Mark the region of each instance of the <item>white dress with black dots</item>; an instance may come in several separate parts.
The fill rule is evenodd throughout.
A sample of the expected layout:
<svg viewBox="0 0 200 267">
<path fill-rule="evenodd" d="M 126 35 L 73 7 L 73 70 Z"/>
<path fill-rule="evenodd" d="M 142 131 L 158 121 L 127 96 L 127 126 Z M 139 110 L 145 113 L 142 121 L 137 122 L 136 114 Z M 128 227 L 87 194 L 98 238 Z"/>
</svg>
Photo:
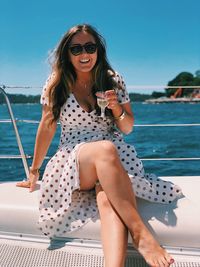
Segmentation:
<svg viewBox="0 0 200 267">
<path fill-rule="evenodd" d="M 78 229 L 90 220 L 98 217 L 98 210 L 96 200 L 95 190 L 83 191 L 79 191 L 80 182 L 79 178 L 78 153 L 80 146 L 87 142 L 92 142 L 100 140 L 110 140 L 116 147 L 122 163 L 129 175 L 136 196 L 152 202 L 169 203 L 182 195 L 181 190 L 178 186 L 160 179 L 153 174 L 145 174 L 143 166 L 141 161 L 138 157 L 134 147 L 124 142 L 122 134 L 114 128 L 114 123 L 110 118 L 102 119 L 97 115 L 95 110 L 88 113 L 79 105 L 73 94 L 71 94 L 61 109 L 60 117 L 61 133 L 60 143 L 56 153 L 47 164 L 41 184 L 39 205 L 40 215 L 38 223 L 39 227 L 45 235 L 50 237 L 61 236 L 68 232 L 71 232 Z M 123 90 L 116 89 L 119 103 L 126 103 L 130 101 L 124 82 L 121 76 L 116 74 L 115 78 L 121 85 Z M 40 102 L 44 105 L 48 105 L 48 98 L 45 96 L 46 86 L 51 78 L 51 76 L 44 87 Z"/>
</svg>

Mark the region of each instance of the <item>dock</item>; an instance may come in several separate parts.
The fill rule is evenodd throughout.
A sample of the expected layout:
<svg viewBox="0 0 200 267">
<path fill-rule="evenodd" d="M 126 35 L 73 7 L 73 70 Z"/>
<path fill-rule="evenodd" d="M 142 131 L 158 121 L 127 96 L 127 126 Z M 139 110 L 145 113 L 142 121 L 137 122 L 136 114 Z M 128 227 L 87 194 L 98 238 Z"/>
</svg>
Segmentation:
<svg viewBox="0 0 200 267">
<path fill-rule="evenodd" d="M 168 103 L 200 103 L 200 98 L 191 98 L 187 97 L 173 98 L 165 97 L 162 97 L 158 98 L 145 100 L 145 103 L 157 104 Z"/>
</svg>

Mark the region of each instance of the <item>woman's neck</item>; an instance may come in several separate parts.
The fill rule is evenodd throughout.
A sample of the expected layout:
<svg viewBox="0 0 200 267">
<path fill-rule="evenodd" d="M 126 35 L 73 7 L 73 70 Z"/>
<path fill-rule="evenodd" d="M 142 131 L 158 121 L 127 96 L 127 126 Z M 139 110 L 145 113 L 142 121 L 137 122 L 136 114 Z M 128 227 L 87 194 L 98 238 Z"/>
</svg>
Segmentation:
<svg viewBox="0 0 200 267">
<path fill-rule="evenodd" d="M 82 73 L 77 73 L 77 77 L 76 82 L 80 84 L 87 84 L 92 82 L 92 77 L 91 73 L 84 73 L 80 72 Z"/>
<path fill-rule="evenodd" d="M 77 74 L 77 76 L 72 92 L 76 95 L 89 97 L 92 96 L 92 90 L 93 84 L 92 77 L 91 73 L 79 73 L 81 74 Z"/>
</svg>

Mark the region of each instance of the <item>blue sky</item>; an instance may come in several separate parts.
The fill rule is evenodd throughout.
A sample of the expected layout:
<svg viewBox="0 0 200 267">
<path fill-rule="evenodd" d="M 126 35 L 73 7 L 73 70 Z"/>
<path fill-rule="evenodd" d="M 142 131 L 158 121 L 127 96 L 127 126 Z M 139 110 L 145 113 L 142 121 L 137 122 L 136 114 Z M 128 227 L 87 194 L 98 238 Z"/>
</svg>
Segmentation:
<svg viewBox="0 0 200 267">
<path fill-rule="evenodd" d="M 42 86 L 46 79 L 50 70 L 47 58 L 49 53 L 56 45 L 68 28 L 79 23 L 89 23 L 96 27 L 106 39 L 108 56 L 111 65 L 124 76 L 127 86 L 136 85 L 164 85 L 182 71 L 188 71 L 194 74 L 196 70 L 200 69 L 200 18 L 199 14 L 200 6 L 200 0 L 127 0 L 122 1 L 104 0 L 75 1 L 61 0 L 54 1 L 38 0 L 31 1 L 19 0 L 0 0 L 0 7 L 1 11 L 0 20 L 0 84 L 11 85 Z M 25 89 L 7 90 L 13 93 L 40 94 L 41 88 Z M 149 93 L 153 90 L 129 89 L 131 91 Z"/>
</svg>

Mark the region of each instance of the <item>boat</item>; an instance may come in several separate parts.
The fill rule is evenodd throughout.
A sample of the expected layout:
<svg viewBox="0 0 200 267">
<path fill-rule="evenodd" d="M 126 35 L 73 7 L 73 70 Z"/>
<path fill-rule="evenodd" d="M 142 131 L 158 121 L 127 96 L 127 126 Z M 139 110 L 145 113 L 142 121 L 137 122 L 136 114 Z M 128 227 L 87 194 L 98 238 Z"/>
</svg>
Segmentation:
<svg viewBox="0 0 200 267">
<path fill-rule="evenodd" d="M 104 262 L 100 234 L 100 220 L 90 221 L 83 227 L 78 230 L 54 239 L 49 239 L 43 235 L 37 227 L 37 221 L 39 213 L 38 208 L 38 194 L 40 186 L 40 181 L 37 185 L 36 190 L 32 193 L 23 188 L 17 187 L 15 182 L 2 182 L 0 185 L 0 267 L 65 267 L 104 267 Z M 200 266 L 200 196 L 199 192 L 200 184 L 200 176 L 177 176 L 175 177 L 161 177 L 165 180 L 172 181 L 181 187 L 183 191 L 184 197 L 180 198 L 175 202 L 168 204 L 151 203 L 142 199 L 138 199 L 138 209 L 146 225 L 158 241 L 173 257 L 176 262 L 170 266 L 179 267 L 185 266 L 196 267 Z M 129 235 L 127 251 L 126 267 L 143 267 L 148 266 L 133 246 L 131 237 Z M 12 109 L 4 88 L 0 87 L 0 92 L 4 95 L 16 135 L 18 144 L 26 175 L 28 175 L 28 167 Z"/>
<path fill-rule="evenodd" d="M 200 98 L 190 97 L 180 97 L 176 98 L 164 97 L 161 97 L 157 98 L 149 99 L 145 100 L 145 103 L 157 104 L 168 103 L 200 103 Z"/>
</svg>

